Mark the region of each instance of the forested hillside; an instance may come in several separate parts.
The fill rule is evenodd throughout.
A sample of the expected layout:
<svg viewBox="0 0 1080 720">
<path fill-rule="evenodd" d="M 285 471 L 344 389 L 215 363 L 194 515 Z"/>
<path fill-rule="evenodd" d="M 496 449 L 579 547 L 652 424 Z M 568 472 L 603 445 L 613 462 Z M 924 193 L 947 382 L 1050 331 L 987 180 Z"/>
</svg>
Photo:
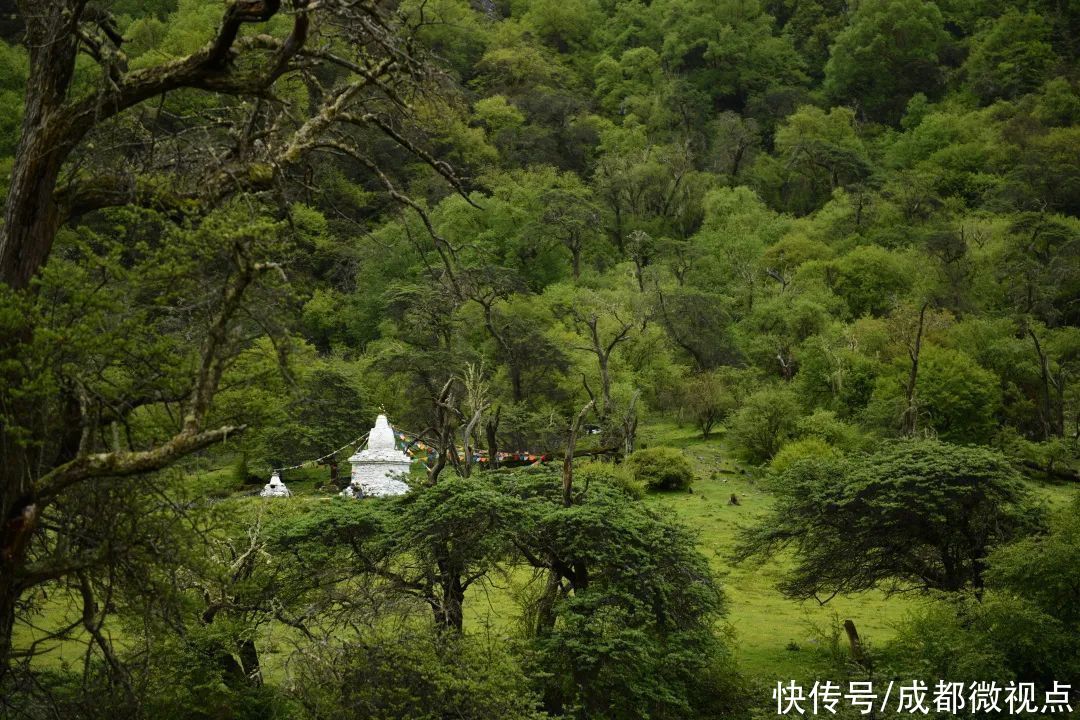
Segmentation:
<svg viewBox="0 0 1080 720">
<path fill-rule="evenodd" d="M 1069 0 L 10 0 L 0 3 L 0 454 L 0 715 L 23 718 L 708 718 L 776 715 L 775 681 L 1029 682 L 1038 696 L 1080 678 L 1080 3 Z M 791 625 L 746 608 L 748 587 L 788 606 L 895 607 L 887 639 L 869 644 L 835 626 L 818 648 L 800 648 Z M 341 499 L 351 452 L 383 412 L 416 462 L 402 498 Z M 278 470 L 291 498 L 251 497 Z"/>
</svg>

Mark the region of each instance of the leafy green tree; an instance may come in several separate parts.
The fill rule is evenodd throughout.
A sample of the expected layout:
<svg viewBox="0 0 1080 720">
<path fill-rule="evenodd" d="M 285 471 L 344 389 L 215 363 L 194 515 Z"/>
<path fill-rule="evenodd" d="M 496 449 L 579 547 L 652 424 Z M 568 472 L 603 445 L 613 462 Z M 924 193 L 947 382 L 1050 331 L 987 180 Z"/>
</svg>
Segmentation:
<svg viewBox="0 0 1080 720">
<path fill-rule="evenodd" d="M 834 411 L 842 418 L 852 418 L 858 416 L 870 400 L 881 366 L 873 336 L 879 333 L 883 322 L 872 318 L 862 318 L 851 326 L 836 324 L 807 339 L 799 349 L 799 371 L 793 382 L 805 406 L 818 407 Z M 864 333 L 860 330 L 868 325 L 877 326 Z M 869 352 L 862 351 L 865 346 L 870 347 Z"/>
<path fill-rule="evenodd" d="M 626 345 L 641 329 L 641 303 L 628 301 L 623 292 L 607 289 L 595 290 L 585 287 L 553 286 L 547 294 L 552 311 L 562 322 L 569 347 L 594 358 L 599 377 L 596 411 L 603 422 L 615 408 L 613 392 L 614 383 L 613 362 L 620 347 Z"/>
<path fill-rule="evenodd" d="M 731 185 L 739 184 L 739 180 L 752 165 L 761 145 L 761 132 L 758 124 L 753 118 L 743 118 L 730 110 L 719 115 L 711 124 L 712 135 L 709 158 L 714 165 L 716 171 L 727 176 Z"/>
<path fill-rule="evenodd" d="M 1080 258 L 1080 222 L 1076 218 L 1059 215 L 1023 213 L 1010 219 L 1005 240 L 994 254 L 1001 264 L 999 272 L 1001 278 L 1002 302 L 1024 314 L 1029 314 L 1050 326 L 1075 322 L 1073 306 L 1066 298 L 1073 297 L 1080 286 L 1080 274 L 1076 270 L 1076 259 Z"/>
<path fill-rule="evenodd" d="M 779 27 L 787 34 L 791 35 L 796 48 L 806 61 L 808 74 L 815 79 L 821 79 L 829 54 L 829 50 L 837 34 L 845 27 L 847 3 L 837 0 L 773 0 L 765 3 L 766 9 L 775 16 Z"/>
<path fill-rule="evenodd" d="M 873 171 L 867 150 L 856 129 L 854 111 L 845 107 L 835 107 L 827 112 L 812 106 L 802 106 L 794 113 L 788 116 L 777 130 L 775 138 L 776 149 L 785 161 L 785 166 L 797 179 L 801 192 L 790 190 L 789 206 L 803 214 L 819 207 L 838 189 L 865 180 Z"/>
<path fill-rule="evenodd" d="M 1046 82 L 1042 88 L 1034 112 L 1035 117 L 1041 122 L 1049 126 L 1062 126 L 1076 124 L 1080 117 L 1080 97 L 1075 90 L 1065 78 L 1057 77 Z"/>
<path fill-rule="evenodd" d="M 769 267 L 767 274 L 781 283 L 779 293 L 756 303 L 753 309 L 738 325 L 737 336 L 745 357 L 762 372 L 790 381 L 798 371 L 798 347 L 805 341 L 823 330 L 829 321 L 829 305 L 837 306 L 836 298 L 827 294 L 793 291 L 786 285 L 790 280 Z"/>
<path fill-rule="evenodd" d="M 659 20 L 658 28 L 662 34 L 662 57 L 673 67 L 685 73 L 693 85 L 721 107 L 738 110 L 749 96 L 777 85 L 797 85 L 803 81 L 803 63 L 787 36 L 774 34 L 773 18 L 763 11 L 761 2 L 686 0 L 658 0 L 649 7 Z"/>
<path fill-rule="evenodd" d="M 705 440 L 709 438 L 715 426 L 723 422 L 736 407 L 736 397 L 721 374 L 716 372 L 703 372 L 691 377 L 684 386 L 685 400 L 685 407 Z"/>
<path fill-rule="evenodd" d="M 1038 691 L 1051 688 L 1060 677 L 1073 677 L 1080 669 L 1080 644 L 1077 639 L 1076 591 L 1080 561 L 1075 501 L 1053 518 L 1047 533 L 1021 539 L 993 550 L 987 559 L 986 592 L 980 599 L 969 595 L 934 603 L 902 625 L 896 645 L 902 666 L 920 674 L 931 675 L 945 671 L 965 680 L 985 676 L 1033 683 Z"/>
<path fill-rule="evenodd" d="M 712 623 L 725 611 L 725 598 L 689 531 L 669 516 L 657 513 L 641 502 L 629 500 L 621 490 L 599 483 L 574 491 L 572 504 L 565 506 L 560 486 L 549 473 L 520 473 L 505 480 L 506 492 L 527 500 L 524 514 L 515 525 L 516 543 L 530 564 L 548 574 L 528 617 L 534 629 L 529 667 L 542 691 L 545 710 L 577 717 L 630 718 L 659 715 L 676 718 L 727 715 L 741 711 L 741 682 L 732 665 L 724 640 L 715 634 Z"/>
<path fill-rule="evenodd" d="M 655 285 L 656 299 L 656 314 L 674 344 L 692 358 L 698 369 L 704 371 L 726 364 L 737 362 L 742 356 L 734 335 L 733 300 L 728 296 L 698 288 L 681 286 L 665 289 L 660 282 Z M 691 247 L 687 253 L 697 256 L 699 247 Z"/>
<path fill-rule="evenodd" d="M 892 309 L 911 287 L 914 274 L 909 258 L 876 245 L 864 245 L 831 262 L 831 267 L 834 271 L 831 280 L 831 289 L 846 301 L 851 313 L 856 317 L 866 314 L 882 316 Z"/>
<path fill-rule="evenodd" d="M 999 99 L 1012 99 L 1035 89 L 1043 83 L 1056 60 L 1056 56 L 1049 42 L 1050 27 L 1040 15 L 1029 12 L 1025 14 L 1013 9 L 998 18 L 973 37 L 970 53 L 964 65 L 969 84 L 984 104 Z"/>
<path fill-rule="evenodd" d="M 857 104 L 863 113 L 875 120 L 892 123 L 898 121 L 910 97 L 920 90 L 933 98 L 940 88 L 939 54 L 947 38 L 940 9 L 935 3 L 918 0 L 866 0 L 860 2 L 852 14 L 848 26 L 838 34 L 825 70 L 824 90 L 837 102 Z"/>
<path fill-rule="evenodd" d="M 519 661 L 509 653 L 502 639 L 438 634 L 430 628 L 406 626 L 395 631 L 367 628 L 359 638 L 335 639 L 312 650 L 295 669 L 297 681 L 293 693 L 303 706 L 317 709 L 317 716 L 334 720 L 363 717 L 375 720 L 392 720 L 405 717 L 421 720 L 439 720 L 449 716 L 470 720 L 499 717 L 509 720 L 540 720 L 549 716 L 537 709 L 538 697 L 530 688 Z"/>
<path fill-rule="evenodd" d="M 515 15 L 520 14 L 522 25 L 529 29 L 545 42 L 557 48 L 561 52 L 581 48 L 587 44 L 601 17 L 599 2 L 595 0 L 542 0 L 524 3 L 511 1 L 518 7 L 513 8 Z"/>
<path fill-rule="evenodd" d="M 0 298 L 4 327 L 1 337 L 4 463 L 0 463 L 0 515 L 5 527 L 0 544 L 0 676 L 8 666 L 12 630 L 20 599 L 36 585 L 27 552 L 40 532 L 42 514 L 67 491 L 109 477 L 136 475 L 165 467 L 241 431 L 242 425 L 214 424 L 213 399 L 227 365 L 257 336 L 279 325 L 256 307 L 245 307 L 245 292 L 282 273 L 281 258 L 268 253 L 285 232 L 277 214 L 288 203 L 284 190 L 270 204 L 259 192 L 286 187 L 291 174 L 324 148 L 332 129 L 334 150 L 353 159 L 387 191 L 396 181 L 380 169 L 396 162 L 364 151 L 374 136 L 386 139 L 389 156 L 418 158 L 438 177 L 454 176 L 426 150 L 405 102 L 427 84 L 425 62 L 406 40 L 397 20 L 373 5 L 241 2 L 220 6 L 182 2 L 155 50 L 128 60 L 115 19 L 103 8 L 69 0 L 21 1 L 17 4 L 29 60 L 16 153 L 9 166 L 0 237 Z M 101 314 L 71 348 L 102 342 L 80 358 L 50 353 L 56 341 L 46 310 L 79 311 L 68 286 L 50 298 L 41 285 L 67 227 L 91 228 L 94 213 L 128 206 L 154 211 L 170 222 L 115 230 L 118 239 L 137 238 L 110 259 L 94 283 L 118 310 Z M 176 341 L 175 353 L 124 355 L 124 308 L 145 312 L 143 326 L 159 328 L 147 349 L 167 338 Z M 300 52 L 316 53 L 324 64 L 318 92 L 308 93 Z M 128 384 L 130 374 L 164 377 L 168 395 Z M 81 366 L 95 357 L 118 371 L 84 377 Z M 139 391 L 107 404 L 93 400 L 97 386 L 106 397 L 120 389 Z M 98 264 L 92 256 L 112 252 L 107 243 L 88 247 L 83 270 Z M 148 271 L 150 283 L 125 283 L 135 266 Z M 327 29 L 320 50 L 308 45 L 315 25 Z M 53 576 L 72 572 L 69 560 L 56 555 Z M 254 96 L 272 94 L 281 102 L 265 104 Z M 259 25 L 258 41 L 240 30 Z M 154 254 L 163 263 L 155 267 L 140 263 Z M 438 104 L 438 93 L 431 93 L 423 110 Z M 115 423 L 115 434 L 95 430 Z"/>
<path fill-rule="evenodd" d="M 664 74 L 661 59 L 658 53 L 650 47 L 637 47 L 626 50 L 616 59 L 607 54 L 600 57 L 593 71 L 596 85 L 594 92 L 602 108 L 611 116 L 619 115 L 632 116 L 650 127 L 663 127 L 669 124 L 666 109 L 660 101 L 662 96 L 658 94 L 658 88 L 668 81 Z"/>
<path fill-rule="evenodd" d="M 303 564 L 317 567 L 320 576 L 361 578 L 413 603 L 411 607 L 426 610 L 436 627 L 461 633 L 463 628 L 466 591 L 475 583 L 481 583 L 511 549 L 507 530 L 516 513 L 511 500 L 494 491 L 489 484 L 469 478 L 458 478 L 417 488 L 405 496 L 380 504 L 338 500 L 276 530 L 275 545 L 284 551 L 291 550 Z"/>
<path fill-rule="evenodd" d="M 748 462 L 764 463 L 770 460 L 787 440 L 794 436 L 800 411 L 794 391 L 782 386 L 768 386 L 757 391 L 747 397 L 738 410 L 730 416 L 726 422 L 727 431 L 737 453 Z"/>
<path fill-rule="evenodd" d="M 909 590 L 955 592 L 971 588 L 981 591 L 985 583 L 986 557 L 992 548 L 1039 529 L 1042 515 L 1017 473 L 999 453 L 980 448 L 955 446 L 935 441 L 903 441 L 861 457 L 811 459 L 795 463 L 779 479 L 780 502 L 762 524 L 743 533 L 737 557 L 771 556 L 789 546 L 794 551 L 795 565 L 779 585 L 788 597 L 825 599 L 878 587 L 890 592 Z"/>
<path fill-rule="evenodd" d="M 720 297 L 729 296 L 736 301 L 727 303 L 729 308 L 726 312 L 734 319 L 753 310 L 756 300 L 763 294 L 762 285 L 768 277 L 762 272 L 761 261 L 765 247 L 782 237 L 789 224 L 789 219 L 772 211 L 752 189 L 742 186 L 734 188 L 716 188 L 704 197 L 705 215 L 701 230 L 691 238 L 687 254 L 689 262 L 683 275 L 683 284 L 707 293 L 715 299 L 709 304 L 715 307 L 720 304 Z M 720 326 L 725 318 L 719 314 L 710 321 Z M 682 347 L 692 346 L 691 341 L 684 340 L 679 342 Z M 703 338 L 706 343 L 717 341 Z M 702 352 L 702 359 L 709 357 Z"/>
<path fill-rule="evenodd" d="M 1080 171 L 1070 150 L 1080 138 L 1080 128 L 1073 126 L 1066 128 L 1054 128 L 1045 134 L 1032 138 L 1022 158 L 1022 167 L 1033 191 L 1033 205 L 1045 203 L 1049 208 L 1075 218 L 1080 212 L 1080 203 L 1076 199 L 1080 190 Z"/>
<path fill-rule="evenodd" d="M 993 373 L 981 367 L 967 355 L 959 351 L 942 349 L 931 345 L 923 348 L 912 403 L 912 410 L 918 417 L 917 425 L 932 428 L 939 437 L 950 442 L 984 442 L 991 436 L 1001 404 L 1000 379 Z M 900 419 L 905 411 L 904 386 L 909 374 L 907 366 L 899 370 L 879 376 L 867 413 L 887 428 L 901 425 Z"/>
</svg>

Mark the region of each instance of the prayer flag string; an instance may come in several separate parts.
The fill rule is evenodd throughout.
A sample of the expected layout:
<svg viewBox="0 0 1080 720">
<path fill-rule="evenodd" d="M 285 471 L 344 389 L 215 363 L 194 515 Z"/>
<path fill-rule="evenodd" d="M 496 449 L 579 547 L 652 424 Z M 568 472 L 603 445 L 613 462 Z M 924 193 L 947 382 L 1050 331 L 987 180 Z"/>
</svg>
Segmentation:
<svg viewBox="0 0 1080 720">
<path fill-rule="evenodd" d="M 418 453 L 412 452 L 413 448 L 423 450 L 428 458 L 432 458 L 438 454 L 436 450 L 423 442 L 420 436 L 410 431 L 396 430 L 397 439 L 407 444 L 404 451 L 414 456 Z M 523 451 L 506 451 L 498 452 L 497 456 L 500 461 L 523 462 L 542 462 L 551 460 L 551 455 L 534 453 Z M 485 463 L 489 462 L 488 451 L 481 449 L 475 449 L 472 454 L 472 462 Z M 455 447 L 458 459 L 463 461 L 465 457 L 463 449 Z"/>
<path fill-rule="evenodd" d="M 315 459 L 302 462 L 296 465 L 272 469 L 273 472 L 280 472 L 297 469 L 310 465 L 315 464 L 334 456 L 346 449 L 354 446 L 358 447 L 369 437 L 370 430 L 353 441 L 333 451 Z"/>
<path fill-rule="evenodd" d="M 414 457 L 420 454 L 415 451 L 424 451 L 424 455 L 429 459 L 437 455 L 437 451 L 422 440 L 420 435 L 406 431 L 398 430 L 395 433 L 396 439 L 406 444 L 404 451 Z M 347 449 L 353 447 L 359 448 L 368 438 L 370 430 L 356 439 L 337 449 L 318 458 L 306 461 L 290 466 L 273 468 L 272 472 L 277 473 L 298 469 L 319 463 L 338 454 Z M 551 455 L 532 453 L 526 451 L 503 451 L 496 453 L 499 461 L 524 462 L 550 461 Z M 485 463 L 489 461 L 487 450 L 477 449 L 472 454 L 472 462 Z M 464 450 L 454 447 L 459 460 L 465 460 Z"/>
</svg>

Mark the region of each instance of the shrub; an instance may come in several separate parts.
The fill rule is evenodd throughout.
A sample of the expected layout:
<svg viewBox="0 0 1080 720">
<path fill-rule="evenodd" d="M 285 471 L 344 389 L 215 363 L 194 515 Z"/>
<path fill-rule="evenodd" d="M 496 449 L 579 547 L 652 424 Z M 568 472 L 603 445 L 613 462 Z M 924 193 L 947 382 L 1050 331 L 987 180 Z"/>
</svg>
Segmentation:
<svg viewBox="0 0 1080 720">
<path fill-rule="evenodd" d="M 684 490 L 690 487 L 694 479 L 694 473 L 691 464 L 680 451 L 665 446 L 636 451 L 627 458 L 627 466 L 634 478 L 650 490 Z"/>
<path fill-rule="evenodd" d="M 845 451 L 865 450 L 870 440 L 863 434 L 858 426 L 838 418 L 835 412 L 828 410 L 818 409 L 808 416 L 797 421 L 797 432 L 800 437 L 806 439 L 813 438 L 818 439 L 835 448 Z"/>
<path fill-rule="evenodd" d="M 777 474 L 781 474 L 798 461 L 809 458 L 830 457 L 835 457 L 838 453 L 833 447 L 820 438 L 811 436 L 785 444 L 773 458 L 769 466 L 770 470 Z"/>
<path fill-rule="evenodd" d="M 593 484 L 604 484 L 618 489 L 633 499 L 641 499 L 645 493 L 645 485 L 637 479 L 627 466 L 597 461 L 588 461 L 576 467 L 574 471 L 575 477 L 575 485 L 580 488 Z"/>
<path fill-rule="evenodd" d="M 794 436 L 800 410 L 794 394 L 790 389 L 782 387 L 765 387 L 750 396 L 739 411 L 731 416 L 727 422 L 729 436 L 733 441 L 736 452 L 748 462 L 762 463 L 769 461 L 786 441 Z"/>
</svg>

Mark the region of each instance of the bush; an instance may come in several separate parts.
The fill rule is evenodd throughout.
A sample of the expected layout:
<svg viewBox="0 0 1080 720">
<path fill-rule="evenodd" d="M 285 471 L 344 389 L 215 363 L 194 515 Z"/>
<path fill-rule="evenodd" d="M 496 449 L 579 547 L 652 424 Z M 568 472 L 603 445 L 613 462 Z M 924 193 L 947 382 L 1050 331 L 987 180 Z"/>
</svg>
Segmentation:
<svg viewBox="0 0 1080 720">
<path fill-rule="evenodd" d="M 752 463 L 765 463 L 773 457 L 786 441 L 794 436 L 800 412 L 794 393 L 786 387 L 767 387 L 756 392 L 747 399 L 742 408 L 727 421 L 729 435 L 739 456 Z"/>
<path fill-rule="evenodd" d="M 641 483 L 650 490 L 684 490 L 689 488 L 694 479 L 694 472 L 690 463 L 681 452 L 672 448 L 658 447 L 637 451 L 628 457 L 626 463 L 635 480 Z"/>
<path fill-rule="evenodd" d="M 602 484 L 614 487 L 634 499 L 640 499 L 644 497 L 645 487 L 643 483 L 637 479 L 626 465 L 619 465 L 593 460 L 584 463 L 574 468 L 575 480 L 575 485 L 581 489 L 592 484 Z"/>
<path fill-rule="evenodd" d="M 830 410 L 818 409 L 808 416 L 797 421 L 797 434 L 804 439 L 814 438 L 842 451 L 854 451 L 868 449 L 869 438 L 862 433 L 858 426 L 837 418 L 836 413 Z"/>
<path fill-rule="evenodd" d="M 807 458 L 834 457 L 838 455 L 837 450 L 820 438 L 811 436 L 785 444 L 773 458 L 769 466 L 770 470 L 779 475 L 799 461 Z"/>
</svg>

